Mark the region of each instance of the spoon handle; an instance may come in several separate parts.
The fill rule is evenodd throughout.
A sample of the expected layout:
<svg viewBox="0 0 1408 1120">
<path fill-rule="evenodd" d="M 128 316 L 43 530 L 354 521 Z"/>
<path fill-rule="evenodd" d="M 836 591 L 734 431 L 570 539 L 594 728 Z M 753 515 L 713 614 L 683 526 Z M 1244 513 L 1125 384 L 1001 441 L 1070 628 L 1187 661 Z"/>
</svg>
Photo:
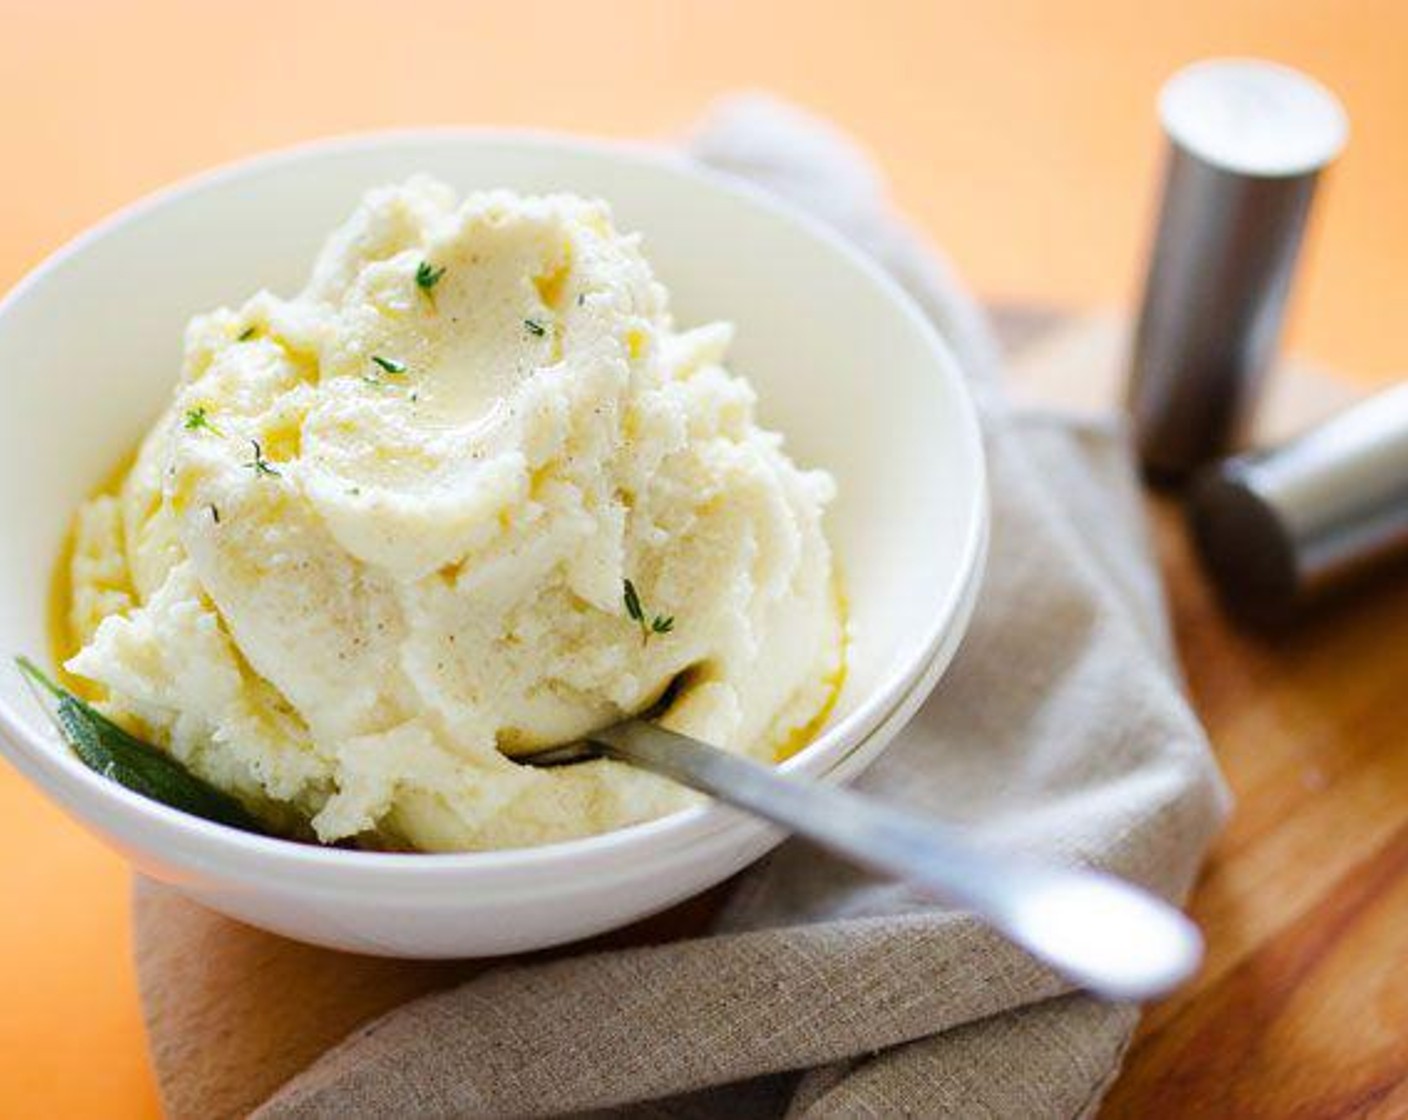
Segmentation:
<svg viewBox="0 0 1408 1120">
<path fill-rule="evenodd" d="M 899 878 L 944 901 L 968 909 L 1012 941 L 1079 986 L 1111 999 L 1142 1000 L 1164 993 L 1188 977 L 1201 961 L 1202 943 L 1196 927 L 1176 909 L 1144 890 L 1104 873 L 1006 855 L 979 848 L 952 828 L 846 789 L 783 776 L 771 768 L 641 720 L 628 720 L 593 735 L 590 740 L 609 757 L 658 773 L 769 820 L 871 870 Z"/>
</svg>

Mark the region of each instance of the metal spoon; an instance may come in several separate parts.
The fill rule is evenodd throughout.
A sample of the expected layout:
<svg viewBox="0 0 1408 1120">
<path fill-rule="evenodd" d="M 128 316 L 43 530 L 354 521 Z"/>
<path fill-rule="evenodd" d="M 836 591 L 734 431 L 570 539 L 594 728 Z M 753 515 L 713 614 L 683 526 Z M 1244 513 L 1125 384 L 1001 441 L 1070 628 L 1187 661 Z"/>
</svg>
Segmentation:
<svg viewBox="0 0 1408 1120">
<path fill-rule="evenodd" d="M 1142 889 L 1103 873 L 1003 855 L 979 848 L 953 830 L 934 821 L 844 789 L 780 775 L 774 769 L 635 718 L 596 733 L 586 740 L 517 757 L 518 761 L 537 766 L 561 766 L 604 756 L 660 774 L 763 817 L 871 870 L 900 878 L 943 900 L 970 910 L 1010 940 L 1082 988 L 1114 1000 L 1143 1000 L 1164 993 L 1188 977 L 1199 965 L 1203 943 L 1195 925 L 1176 909 Z"/>
</svg>

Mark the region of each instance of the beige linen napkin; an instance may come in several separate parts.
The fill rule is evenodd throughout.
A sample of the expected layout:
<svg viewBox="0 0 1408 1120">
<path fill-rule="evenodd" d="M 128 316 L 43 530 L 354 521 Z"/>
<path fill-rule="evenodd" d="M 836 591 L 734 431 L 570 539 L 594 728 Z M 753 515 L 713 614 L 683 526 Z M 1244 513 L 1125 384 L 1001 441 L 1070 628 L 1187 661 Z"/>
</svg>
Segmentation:
<svg viewBox="0 0 1408 1120">
<path fill-rule="evenodd" d="M 1117 1069 L 1138 1012 L 1081 996 L 970 919 L 791 841 L 741 878 L 708 937 L 491 969 L 460 986 L 416 1000 L 365 1026 L 286 1085 L 257 1112 L 262 1118 L 583 1114 L 689 1117 L 920 1115 L 1071 1117 L 1092 1112 Z M 995 529 L 986 583 L 971 632 L 956 662 L 915 721 L 860 783 L 869 793 L 971 826 L 987 843 L 1106 867 L 1178 900 L 1187 892 L 1228 801 L 1201 731 L 1180 692 L 1124 440 L 1115 429 L 1013 412 L 999 396 L 996 351 L 980 314 L 931 254 L 887 213 L 880 184 L 865 158 L 827 126 L 776 102 L 756 97 L 730 101 L 714 113 L 691 144 L 698 158 L 789 198 L 853 238 L 892 271 L 930 313 L 970 371 L 984 413 Z"/>
</svg>

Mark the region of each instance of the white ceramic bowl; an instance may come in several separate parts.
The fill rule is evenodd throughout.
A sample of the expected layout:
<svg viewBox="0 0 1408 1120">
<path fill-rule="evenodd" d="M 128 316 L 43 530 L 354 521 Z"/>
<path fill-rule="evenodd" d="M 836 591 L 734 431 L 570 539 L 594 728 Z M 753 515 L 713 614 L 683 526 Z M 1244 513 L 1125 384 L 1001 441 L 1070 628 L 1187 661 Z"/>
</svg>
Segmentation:
<svg viewBox="0 0 1408 1120">
<path fill-rule="evenodd" d="M 8 462 L 0 487 L 0 655 L 45 652 L 46 583 L 74 506 L 132 445 L 168 397 L 178 371 L 183 325 L 190 315 L 263 288 L 297 290 L 320 242 L 368 187 L 427 170 L 461 189 L 565 190 L 607 198 L 623 229 L 639 231 L 683 325 L 721 317 L 739 326 L 731 364 L 757 385 L 764 422 L 783 430 L 797 460 L 833 471 L 841 492 L 828 523 L 848 594 L 853 631 L 848 681 L 830 723 L 817 741 L 784 765 L 786 772 L 840 781 L 871 762 L 929 692 L 957 648 L 977 593 L 987 528 L 983 461 L 975 416 L 954 359 L 915 305 L 882 273 L 830 233 L 751 189 L 654 150 L 522 134 L 435 132 L 368 136 L 276 154 L 204 176 L 138 204 L 62 249 L 0 303 L 0 440 Z M 728 877 L 775 845 L 779 832 L 716 804 L 598 837 L 530 849 L 451 855 L 377 854 L 318 848 L 244 834 L 168 809 L 90 773 L 58 740 L 7 665 L 0 669 L 0 748 L 19 769 L 141 870 L 236 918 L 303 940 L 361 952 L 422 957 L 481 955 L 533 949 L 592 935 L 663 909 Z"/>
</svg>

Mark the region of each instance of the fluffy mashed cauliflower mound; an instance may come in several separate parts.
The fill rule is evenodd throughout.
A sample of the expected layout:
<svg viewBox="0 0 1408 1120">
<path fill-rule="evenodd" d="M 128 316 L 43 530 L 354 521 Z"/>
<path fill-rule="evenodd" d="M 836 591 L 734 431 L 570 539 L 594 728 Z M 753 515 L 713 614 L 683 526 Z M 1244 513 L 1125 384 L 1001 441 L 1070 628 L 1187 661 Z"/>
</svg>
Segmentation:
<svg viewBox="0 0 1408 1120">
<path fill-rule="evenodd" d="M 840 671 L 843 635 L 821 515 L 834 487 L 826 474 L 794 467 L 776 435 L 755 424 L 753 389 L 721 365 L 731 332 L 723 323 L 678 332 L 636 238 L 615 231 L 606 205 L 565 195 L 454 194 L 440 182 L 419 178 L 371 193 L 324 247 L 304 292 L 289 300 L 261 292 L 240 308 L 201 315 L 189 324 L 181 385 L 116 494 L 96 498 L 79 515 L 72 571 L 72 636 L 83 645 L 67 669 L 97 684 L 109 710 L 272 820 L 311 820 L 315 835 L 442 851 L 537 844 L 646 820 L 690 804 L 693 795 L 666 781 L 608 761 L 543 771 L 513 762 L 512 752 L 569 740 L 656 702 L 680 673 L 685 683 L 666 725 L 765 760 L 825 709 Z M 635 587 L 644 618 L 631 618 L 622 599 L 626 579 Z"/>
</svg>

